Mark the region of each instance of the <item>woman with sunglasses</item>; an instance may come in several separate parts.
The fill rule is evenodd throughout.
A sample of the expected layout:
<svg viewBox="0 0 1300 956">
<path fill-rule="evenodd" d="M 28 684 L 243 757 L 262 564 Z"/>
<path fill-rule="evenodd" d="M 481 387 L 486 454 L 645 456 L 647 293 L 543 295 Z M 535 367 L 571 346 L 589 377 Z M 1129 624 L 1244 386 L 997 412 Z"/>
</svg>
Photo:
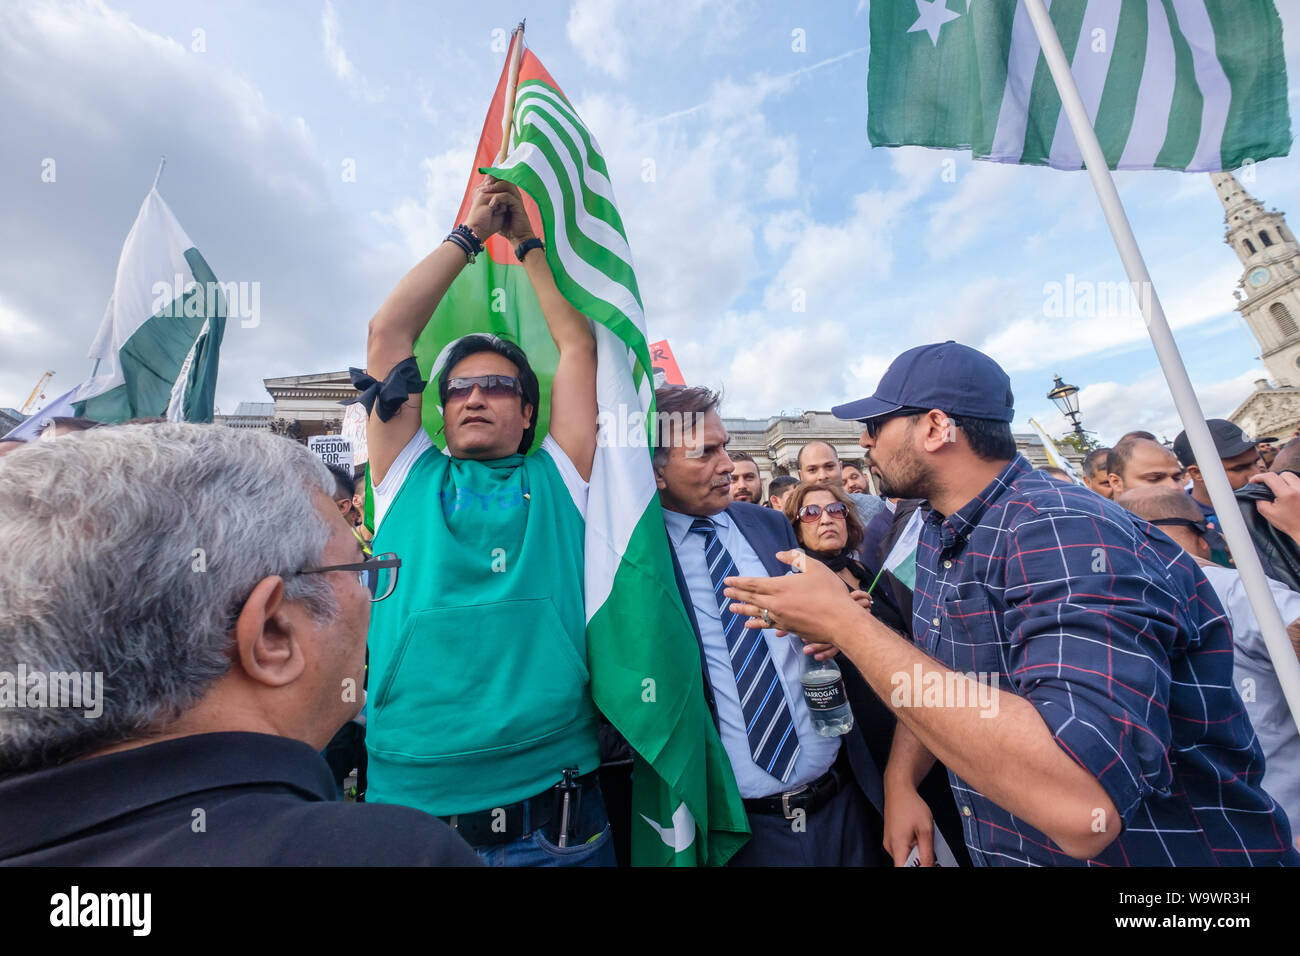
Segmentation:
<svg viewBox="0 0 1300 956">
<path fill-rule="evenodd" d="M 860 561 L 858 553 L 865 532 L 852 501 L 840 487 L 800 483 L 787 498 L 785 512 L 793 527 L 801 546 L 809 555 L 825 564 L 840 577 L 853 595 L 865 607 L 871 609 L 872 597 L 863 590 L 870 582 L 869 573 Z"/>
</svg>

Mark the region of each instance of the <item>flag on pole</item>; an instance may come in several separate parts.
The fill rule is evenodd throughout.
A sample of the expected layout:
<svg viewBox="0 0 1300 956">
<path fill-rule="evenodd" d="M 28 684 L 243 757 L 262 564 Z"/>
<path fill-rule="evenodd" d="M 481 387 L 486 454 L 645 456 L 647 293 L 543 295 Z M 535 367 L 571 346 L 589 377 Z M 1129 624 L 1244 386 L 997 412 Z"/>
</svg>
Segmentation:
<svg viewBox="0 0 1300 956">
<path fill-rule="evenodd" d="M 704 697 L 699 649 L 675 583 L 647 442 L 654 408 L 650 357 L 640 296 L 625 232 L 598 144 L 537 58 L 525 49 L 519 66 L 513 117 L 516 145 L 499 167 L 494 167 L 503 137 L 501 118 L 509 97 L 509 57 L 487 115 L 474 168 L 519 186 L 534 229 L 546 239 L 546 255 L 558 288 L 571 304 L 592 321 L 598 352 L 599 435 L 590 485 L 585 536 L 585 590 L 590 691 L 597 706 L 635 750 L 631 843 L 633 865 L 722 865 L 744 843 L 749 831 L 742 801 Z M 415 347 L 422 374 L 435 372 L 449 343 L 469 332 L 490 332 L 516 341 L 528 355 L 543 388 L 537 442 L 547 433 L 549 395 L 558 356 L 532 286 L 506 239 L 493 235 L 485 251 L 455 279 Z M 432 438 L 441 444 L 441 413 L 434 402 L 424 402 L 423 421 Z M 464 221 L 479 176 L 472 173 L 456 221 Z"/>
<path fill-rule="evenodd" d="M 1281 21 L 1271 0 L 1049 0 L 1049 11 L 1110 168 L 1216 171 L 1288 153 L 1291 139 Z M 975 159 L 1081 169 L 1082 157 L 1024 4 L 1007 0 L 875 0 L 870 10 L 871 56 L 868 84 L 868 134 L 874 146 L 915 145 L 970 149 Z"/>
<path fill-rule="evenodd" d="M 1047 457 L 1051 465 L 1064 471 L 1075 484 L 1085 484 L 1073 466 L 1038 422 L 1031 417 L 1029 422 L 1040 439 Z"/>
<path fill-rule="evenodd" d="M 172 421 L 212 422 L 219 353 L 226 322 L 226 302 L 223 288 L 154 187 L 145 199 L 123 246 L 112 296 L 88 357 L 97 362 L 91 376 L 76 393 L 77 413 L 104 423 L 120 423 L 136 417 L 166 417 Z"/>
</svg>

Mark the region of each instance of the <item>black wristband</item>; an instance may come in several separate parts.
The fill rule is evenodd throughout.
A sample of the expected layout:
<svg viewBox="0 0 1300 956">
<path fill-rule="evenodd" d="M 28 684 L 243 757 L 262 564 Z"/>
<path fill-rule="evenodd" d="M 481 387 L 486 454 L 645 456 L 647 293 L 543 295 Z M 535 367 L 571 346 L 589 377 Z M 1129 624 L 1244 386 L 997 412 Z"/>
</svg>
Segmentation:
<svg viewBox="0 0 1300 956">
<path fill-rule="evenodd" d="M 536 248 L 544 249 L 544 243 L 539 237 L 533 237 L 518 244 L 515 249 L 515 254 L 518 260 L 522 262 L 529 251 Z"/>
</svg>

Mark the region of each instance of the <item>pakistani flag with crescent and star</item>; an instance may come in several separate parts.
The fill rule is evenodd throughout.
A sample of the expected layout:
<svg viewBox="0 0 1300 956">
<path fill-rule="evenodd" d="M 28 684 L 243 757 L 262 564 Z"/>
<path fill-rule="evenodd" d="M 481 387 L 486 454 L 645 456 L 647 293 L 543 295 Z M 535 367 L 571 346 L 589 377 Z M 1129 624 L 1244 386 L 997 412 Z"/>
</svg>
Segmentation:
<svg viewBox="0 0 1300 956">
<path fill-rule="evenodd" d="M 1281 22 L 1272 0 L 1044 0 L 1106 159 L 1111 169 L 1174 169 L 1193 172 L 1222 170 L 1288 153 L 1291 140 Z M 978 160 L 1082 169 L 1082 157 L 1024 4 L 1010 0 L 872 0 L 867 132 L 873 145 L 968 148 Z"/>
<path fill-rule="evenodd" d="M 730 764 L 704 697 L 700 651 L 675 582 L 668 541 L 651 465 L 648 430 L 654 414 L 654 386 L 642 304 L 626 236 L 600 146 L 535 55 L 522 51 L 513 116 L 514 146 L 497 166 L 507 94 L 509 56 L 487 116 L 457 222 L 463 222 L 481 173 L 517 184 L 535 231 L 545 239 L 546 257 L 560 292 L 591 321 L 598 352 L 597 392 L 599 432 L 590 485 L 585 532 L 585 593 L 590 684 L 593 702 L 634 749 L 631 846 L 633 865 L 679 866 L 722 865 L 743 845 L 750 830 Z M 449 342 L 471 332 L 490 332 L 518 343 L 529 357 L 542 388 L 537 441 L 547 433 L 550 388 L 559 358 L 531 284 L 508 242 L 497 235 L 451 285 L 414 350 L 423 376 L 432 376 Z M 442 445 L 440 408 L 428 400 L 423 405 L 424 425 L 434 442 Z"/>
<path fill-rule="evenodd" d="M 165 417 L 171 421 L 212 422 L 219 353 L 227 318 L 227 302 L 221 285 L 154 186 L 147 195 L 124 244 L 118 265 L 113 293 L 88 357 L 96 362 L 90 379 L 82 384 L 74 397 L 77 414 L 105 423 L 121 423 L 137 417 Z"/>
</svg>

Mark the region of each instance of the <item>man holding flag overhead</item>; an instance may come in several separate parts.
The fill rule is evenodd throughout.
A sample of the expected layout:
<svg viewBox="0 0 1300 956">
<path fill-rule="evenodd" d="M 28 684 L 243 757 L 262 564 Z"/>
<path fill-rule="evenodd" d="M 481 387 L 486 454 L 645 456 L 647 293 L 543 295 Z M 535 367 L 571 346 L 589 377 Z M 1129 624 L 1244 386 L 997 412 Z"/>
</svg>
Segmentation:
<svg viewBox="0 0 1300 956">
<path fill-rule="evenodd" d="M 525 49 L 520 25 L 489 109 L 454 234 L 403 280 L 370 326 L 369 375 L 360 380 L 376 410 L 369 424 L 374 437 L 402 410 L 403 425 L 369 441 L 379 548 L 403 551 L 404 585 L 374 619 L 370 655 L 375 702 L 370 724 L 370 798 L 418 805 L 450 818 L 471 843 L 495 843 L 483 855 L 501 862 L 607 862 L 603 805 L 587 776 L 597 762 L 596 708 L 634 749 L 630 843 L 633 865 L 721 865 L 749 838 L 745 810 L 704 698 L 698 651 L 675 584 L 646 439 L 655 410 L 649 347 L 628 244 L 600 148 L 537 57 Z M 406 400 L 422 389 L 421 376 L 438 381 L 441 404 Z M 416 417 L 432 442 L 445 441 L 450 459 L 425 446 Z M 402 490 L 392 477 L 414 460 Z"/>
<path fill-rule="evenodd" d="M 375 548 L 401 553 L 407 573 L 390 601 L 374 606 L 370 650 L 375 696 L 368 727 L 370 800 L 413 806 L 446 818 L 488 862 L 510 865 L 613 864 L 608 823 L 594 772 L 599 762 L 597 713 L 589 692 L 582 588 L 583 518 L 596 441 L 596 349 L 588 322 L 559 294 L 515 186 L 489 179 L 476 188 L 467 220 L 398 284 L 372 321 L 367 348 L 368 376 L 353 375 L 371 415 L 368 436 L 377 528 Z M 516 245 L 560 355 L 551 393 L 552 425 L 538 452 L 530 455 L 540 402 L 538 380 L 521 348 L 488 333 L 462 337 L 448 349 L 436 382 L 448 453 L 436 448 L 421 425 L 422 382 L 413 351 L 416 340 L 453 280 L 495 232 Z"/>
</svg>

